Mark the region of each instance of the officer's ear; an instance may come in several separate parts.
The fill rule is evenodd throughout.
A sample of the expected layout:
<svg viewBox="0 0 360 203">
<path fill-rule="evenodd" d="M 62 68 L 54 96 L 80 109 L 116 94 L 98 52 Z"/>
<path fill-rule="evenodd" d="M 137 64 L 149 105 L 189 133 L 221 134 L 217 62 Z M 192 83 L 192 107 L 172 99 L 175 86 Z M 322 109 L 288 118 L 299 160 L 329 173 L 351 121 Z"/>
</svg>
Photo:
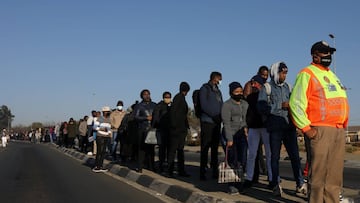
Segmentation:
<svg viewBox="0 0 360 203">
<path fill-rule="evenodd" d="M 317 64 L 320 63 L 321 59 L 322 58 L 315 53 L 314 54 L 313 52 L 312 57 L 313 62 Z"/>
</svg>

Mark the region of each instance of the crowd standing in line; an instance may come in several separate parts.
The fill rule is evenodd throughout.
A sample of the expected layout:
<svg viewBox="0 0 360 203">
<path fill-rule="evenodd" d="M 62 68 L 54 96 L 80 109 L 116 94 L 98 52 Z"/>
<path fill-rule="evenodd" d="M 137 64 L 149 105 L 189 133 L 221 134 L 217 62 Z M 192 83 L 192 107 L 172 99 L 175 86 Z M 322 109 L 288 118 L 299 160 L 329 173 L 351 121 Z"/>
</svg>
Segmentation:
<svg viewBox="0 0 360 203">
<path fill-rule="evenodd" d="M 219 86 L 222 80 L 222 74 L 215 71 L 211 73 L 209 81 L 203 84 L 198 92 L 199 103 L 195 103 L 200 109 L 199 115 L 201 131 L 200 171 L 199 178 L 203 181 L 207 180 L 206 171 L 210 170 L 214 179 L 218 179 L 218 150 L 220 139 L 224 140 L 224 147 L 229 156 L 229 163 L 241 166 L 245 173 L 245 181 L 241 183 L 229 183 L 229 194 L 242 192 L 259 181 L 260 168 L 267 174 L 270 188 L 275 196 L 283 196 L 279 168 L 280 150 L 284 144 L 290 159 L 295 183 L 295 191 L 309 196 L 309 202 L 338 202 L 343 180 L 343 164 L 345 148 L 345 129 L 348 123 L 349 109 L 345 88 L 335 74 L 330 70 L 331 56 L 336 50 L 323 41 L 314 44 L 311 49 L 312 63 L 298 73 L 293 90 L 286 80 L 289 69 L 284 62 L 275 62 L 269 70 L 266 66 L 261 66 L 256 74 L 243 87 L 237 80 L 229 84 L 229 99 L 224 102 Z M 144 88 L 140 93 L 141 102 L 135 102 L 125 111 L 123 101 L 118 101 L 114 110 L 107 106 L 102 108 L 102 113 L 92 110 L 90 116 L 84 116 L 78 123 L 72 118 L 56 126 L 44 134 L 50 134 L 50 141 L 55 141 L 61 147 L 76 148 L 83 153 L 96 156 L 93 172 L 104 172 L 108 170 L 102 166 L 104 159 L 108 158 L 115 163 L 125 164 L 129 162 L 136 163 L 135 170 L 140 173 L 146 168 L 171 178 L 178 176 L 189 177 L 185 169 L 184 145 L 189 128 L 188 116 L 189 108 L 185 98 L 190 90 L 190 85 L 186 82 L 181 82 L 177 93 L 172 101 L 171 92 L 165 91 L 162 96 L 162 100 L 156 103 L 151 100 L 150 90 Z M 308 183 L 306 183 L 302 173 L 297 140 L 296 127 L 304 133 L 307 146 L 307 164 L 309 168 Z M 146 133 L 154 127 L 160 135 L 159 150 L 159 164 L 155 166 L 155 144 L 145 144 Z M 38 142 L 45 138 L 40 128 L 29 133 L 32 142 Z M 262 148 L 265 149 L 266 165 L 263 159 Z M 208 151 L 211 150 L 210 167 L 209 166 Z M 177 153 L 177 170 L 175 170 L 175 157 Z M 120 148 L 120 156 L 118 156 L 118 144 Z M 270 81 L 267 80 L 270 71 Z"/>
</svg>

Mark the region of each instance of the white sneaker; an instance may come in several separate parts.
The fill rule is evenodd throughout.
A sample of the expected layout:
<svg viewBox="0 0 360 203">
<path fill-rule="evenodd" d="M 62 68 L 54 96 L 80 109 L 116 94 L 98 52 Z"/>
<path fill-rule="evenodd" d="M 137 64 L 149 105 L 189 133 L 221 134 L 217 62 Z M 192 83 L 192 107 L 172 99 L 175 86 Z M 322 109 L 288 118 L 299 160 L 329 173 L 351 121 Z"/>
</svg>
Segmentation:
<svg viewBox="0 0 360 203">
<path fill-rule="evenodd" d="M 91 170 L 96 173 L 102 172 L 101 171 L 101 169 L 99 167 L 95 167 Z"/>
<path fill-rule="evenodd" d="M 296 188 L 296 192 L 299 193 L 306 195 L 307 195 L 308 190 L 307 185 L 308 184 L 304 183 L 302 185 Z"/>
<path fill-rule="evenodd" d="M 282 188 L 279 184 L 273 188 L 273 195 L 277 197 L 282 197 L 283 196 L 283 192 Z"/>
<path fill-rule="evenodd" d="M 88 152 L 87 155 L 92 156 L 94 154 L 92 152 Z"/>
<path fill-rule="evenodd" d="M 108 172 L 108 169 L 100 168 L 100 172 Z"/>
<path fill-rule="evenodd" d="M 355 201 L 353 199 L 345 197 L 343 197 L 343 199 L 339 202 L 342 203 L 355 203 Z"/>
</svg>

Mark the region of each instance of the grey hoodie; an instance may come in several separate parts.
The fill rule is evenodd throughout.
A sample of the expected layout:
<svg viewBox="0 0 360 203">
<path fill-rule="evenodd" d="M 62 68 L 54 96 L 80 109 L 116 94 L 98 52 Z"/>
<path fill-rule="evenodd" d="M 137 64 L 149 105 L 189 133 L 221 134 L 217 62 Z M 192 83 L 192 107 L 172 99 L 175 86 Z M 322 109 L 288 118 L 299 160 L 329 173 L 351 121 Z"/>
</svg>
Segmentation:
<svg viewBox="0 0 360 203">
<path fill-rule="evenodd" d="M 246 121 L 246 115 L 248 108 L 248 103 L 244 100 L 240 100 L 240 104 L 237 104 L 234 100 L 230 98 L 224 103 L 222 107 L 221 114 L 224 126 L 225 132 L 225 134 L 227 141 L 233 141 L 233 137 L 239 130 L 243 130 L 247 126 Z"/>
</svg>

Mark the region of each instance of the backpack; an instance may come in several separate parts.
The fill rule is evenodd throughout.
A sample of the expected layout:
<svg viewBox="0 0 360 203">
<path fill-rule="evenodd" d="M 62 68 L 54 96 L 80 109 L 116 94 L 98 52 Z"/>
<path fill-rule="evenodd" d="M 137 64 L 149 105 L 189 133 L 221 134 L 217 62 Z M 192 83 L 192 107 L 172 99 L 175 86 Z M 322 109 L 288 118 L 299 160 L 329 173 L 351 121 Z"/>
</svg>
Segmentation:
<svg viewBox="0 0 360 203">
<path fill-rule="evenodd" d="M 201 111 L 202 113 L 200 102 L 200 97 L 199 92 L 200 94 L 200 89 L 197 89 L 193 91 L 192 97 L 194 108 L 194 112 L 196 117 L 199 118 L 201 117 Z"/>
<path fill-rule="evenodd" d="M 193 91 L 192 97 L 194 108 L 195 115 L 198 119 L 199 118 L 201 117 L 201 113 L 203 112 L 201 107 L 200 98 L 200 89 L 197 89 Z M 207 90 L 207 98 L 209 98 L 210 93 L 211 89 L 210 91 L 210 85 L 207 83 L 203 84 L 203 85 Z"/>
<path fill-rule="evenodd" d="M 266 91 L 267 97 L 267 101 L 269 105 L 271 102 L 271 97 L 270 99 L 271 91 L 271 86 L 267 81 L 264 85 Z M 291 85 L 286 82 L 285 83 L 284 85 L 287 85 L 289 88 L 289 90 L 291 93 L 292 89 Z"/>
</svg>

